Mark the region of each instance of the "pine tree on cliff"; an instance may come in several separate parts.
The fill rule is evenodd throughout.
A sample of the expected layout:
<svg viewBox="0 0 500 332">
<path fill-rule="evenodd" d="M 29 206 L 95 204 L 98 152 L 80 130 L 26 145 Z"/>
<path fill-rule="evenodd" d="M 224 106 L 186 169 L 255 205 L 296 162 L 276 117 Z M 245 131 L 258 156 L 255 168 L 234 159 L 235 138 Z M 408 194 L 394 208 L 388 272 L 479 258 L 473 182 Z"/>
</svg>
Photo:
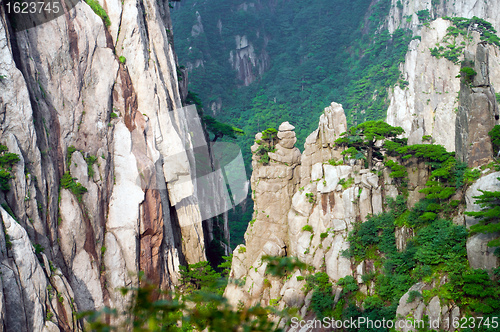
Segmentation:
<svg viewBox="0 0 500 332">
<path fill-rule="evenodd" d="M 479 219 L 479 223 L 471 226 L 470 230 L 472 234 L 481 233 L 496 233 L 500 232 L 500 191 L 494 191 L 496 192 L 479 190 L 483 195 L 473 197 L 476 198 L 476 204 L 479 204 L 483 209 L 482 211 L 474 212 L 465 212 L 466 215 Z M 499 247 L 495 250 L 495 254 L 500 257 L 500 235 L 493 240 L 487 243 L 489 247 Z M 496 179 L 500 181 L 500 177 Z"/>
<path fill-rule="evenodd" d="M 235 139 L 239 136 L 244 135 L 244 131 L 238 128 L 232 126 L 228 124 L 217 121 L 216 119 L 212 117 L 207 115 L 202 117 L 203 121 L 206 126 L 207 131 L 208 131 L 215 135 L 211 142 L 216 142 L 218 138 L 221 138 L 225 136 L 231 138 Z"/>
<path fill-rule="evenodd" d="M 380 150 L 383 148 L 381 144 L 377 146 L 377 141 L 385 140 L 387 139 L 394 140 L 405 131 L 400 127 L 394 127 L 382 121 L 367 121 L 349 129 L 348 131 L 342 134 L 340 138 L 334 142 L 339 146 L 348 148 L 341 154 L 350 156 L 351 158 L 367 160 L 369 169 L 371 169 L 373 165 L 373 161 L 374 155 L 382 160 Z"/>
</svg>

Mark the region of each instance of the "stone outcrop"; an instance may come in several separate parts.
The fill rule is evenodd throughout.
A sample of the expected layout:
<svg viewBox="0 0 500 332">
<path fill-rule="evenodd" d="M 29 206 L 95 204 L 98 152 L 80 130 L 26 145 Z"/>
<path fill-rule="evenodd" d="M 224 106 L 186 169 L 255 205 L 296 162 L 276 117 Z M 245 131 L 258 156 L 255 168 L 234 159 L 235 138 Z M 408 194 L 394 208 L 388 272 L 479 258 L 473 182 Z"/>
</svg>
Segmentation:
<svg viewBox="0 0 500 332">
<path fill-rule="evenodd" d="M 407 331 L 416 331 L 415 327 L 411 327 L 406 323 L 410 317 L 417 322 L 423 322 L 424 316 L 428 316 L 428 327 L 437 330 L 453 331 L 457 330 L 453 325 L 454 322 L 461 318 L 460 309 L 456 304 L 442 302 L 438 296 L 433 296 L 426 305 L 421 293 L 425 290 L 430 290 L 445 283 L 447 279 L 443 278 L 438 286 L 436 283 L 428 284 L 421 282 L 414 285 L 401 297 L 396 313 L 397 320 L 394 325 L 403 327 L 399 331 L 409 332 Z M 410 295 L 412 292 L 416 294 L 411 302 Z"/>
<path fill-rule="evenodd" d="M 249 85 L 264 74 L 270 67 L 270 60 L 269 56 L 265 50 L 265 48 L 258 54 L 252 43 L 248 41 L 247 35 L 239 36 L 241 35 L 235 35 L 235 49 L 230 51 L 229 60 L 231 66 L 237 73 L 236 78 L 245 86 Z M 267 39 L 265 39 L 264 44 L 267 44 Z"/>
<path fill-rule="evenodd" d="M 460 80 L 457 76 L 460 72 L 460 66 L 443 57 L 439 58 L 431 55 L 430 49 L 440 45 L 447 45 L 443 41 L 451 24 L 450 21 L 438 18 L 427 26 L 420 26 L 419 31 L 420 39 L 411 40 L 404 62 L 400 66 L 401 78 L 407 82 L 407 87 L 397 85 L 389 91 L 390 97 L 390 105 L 387 112 L 387 123 L 404 128 L 409 144 L 418 144 L 423 142 L 422 137 L 430 134 L 432 142 L 443 145 L 448 151 L 455 151 L 455 134 L 456 130 L 454 124 L 458 115 L 461 85 Z M 500 87 L 500 51 L 495 45 L 484 45 L 489 56 L 488 72 L 491 85 Z M 480 40 L 478 33 L 472 32 L 473 41 L 465 41 L 464 37 L 458 36 L 455 44 L 466 43 L 464 51 L 474 53 Z M 470 17 L 469 13 L 460 16 Z M 462 55 L 459 60 L 464 60 Z"/>
<path fill-rule="evenodd" d="M 491 270 L 500 264 L 498 257 L 494 255 L 495 247 L 486 246 L 488 242 L 498 237 L 498 233 L 492 233 L 488 234 L 484 233 L 480 233 L 472 236 L 467 239 L 467 257 L 471 267 L 477 269 L 484 269 Z M 494 172 L 481 178 L 470 187 L 465 194 L 465 198 L 467 206 L 466 211 L 471 211 L 475 212 L 483 210 L 476 202 L 475 197 L 482 195 L 480 190 L 487 191 L 500 191 L 500 181 L 496 178 L 500 177 L 500 172 Z M 468 228 L 479 222 L 476 218 L 469 216 L 465 216 L 465 223 Z"/>
<path fill-rule="evenodd" d="M 288 281 L 265 275 L 266 264 L 261 259 L 263 255 L 292 256 L 314 267 L 315 271 L 325 271 L 333 282 L 348 275 L 361 278 L 361 274 L 369 272 L 373 264 L 357 269 L 341 253 L 350 247 L 346 238 L 356 222 L 364 221 L 367 215 L 382 213 L 384 196 L 397 196 L 397 188 L 392 184 L 382 185 L 386 180 L 391 181 L 387 172 L 383 171 L 380 163 L 375 166 L 373 172 L 355 163 L 347 165 L 335 165 L 341 158 L 341 149 L 335 146 L 334 142 L 346 129 L 346 118 L 341 104 L 332 103 L 320 117 L 318 128 L 307 138 L 303 155 L 292 145 L 295 141 L 294 127 L 287 122 L 280 125 L 277 135 L 276 152 L 269 154 L 270 162 L 267 166 L 259 162 L 260 157 L 254 153 L 253 160 L 252 188 L 254 203 L 254 217 L 245 234 L 246 244 L 238 246 L 234 251 L 233 263 L 230 278 L 245 279 L 245 284 L 242 288 L 232 284 L 227 287 L 225 294 L 233 305 L 260 302 L 266 304 L 272 299 L 281 299 L 280 306 L 298 306 L 304 314 L 310 302 L 302 290 L 304 283 L 295 277 L 302 276 L 299 270 Z M 258 151 L 261 134 L 257 134 L 253 152 Z"/>
<path fill-rule="evenodd" d="M 452 1 L 442 0 L 433 1 L 427 0 L 407 0 L 403 1 L 395 0 L 391 0 L 391 8 L 386 23 L 388 28 L 391 33 L 400 28 L 410 28 L 417 36 L 424 25 L 419 21 L 417 12 L 424 10 L 429 10 L 430 19 L 435 19 L 443 16 L 472 18 L 474 16 L 480 17 L 492 23 L 496 30 L 500 30 L 500 19 L 496 13 L 500 12 L 500 5 L 497 1 L 457 0 Z"/>
<path fill-rule="evenodd" d="M 499 123 L 500 116 L 494 89 L 490 82 L 489 63 L 489 54 L 487 46 L 479 44 L 475 53 L 465 52 L 465 59 L 462 63 L 461 84 L 459 103 L 456 121 L 456 134 L 455 138 L 457 159 L 468 164 L 469 167 L 475 167 L 486 164 L 493 159 L 493 150 L 490 137 L 488 135 L 494 126 Z M 463 72 L 467 70 L 473 70 L 474 75 Z"/>
<path fill-rule="evenodd" d="M 378 162 L 372 169 L 368 169 L 354 160 L 342 160 L 341 150 L 333 143 L 346 128 L 345 116 L 341 105 L 333 103 L 321 116 L 317 129 L 306 140 L 304 152 L 297 161 L 291 143 L 295 142 L 294 128 L 287 121 L 280 126 L 277 135 L 276 152 L 269 153 L 270 161 L 267 165 L 260 162 L 259 148 L 262 143 L 262 134 L 257 134 L 254 147 L 252 185 L 254 204 L 254 218 L 250 223 L 245 236 L 246 244 L 235 248 L 230 278 L 244 280 L 244 287 L 233 283 L 226 288 L 225 294 L 232 305 L 278 303 L 278 308 L 295 307 L 304 319 L 314 319 L 310 308 L 312 292 L 304 292 L 305 277 L 311 273 L 325 272 L 333 284 L 334 302 L 339 301 L 342 289 L 335 285 L 338 280 L 350 275 L 357 280 L 360 291 L 368 296 L 373 295 L 373 284 L 363 282 L 363 275 L 377 271 L 374 261 L 369 259 L 357 262 L 344 256 L 343 252 L 349 248 L 348 235 L 358 223 L 366 222 L 369 215 L 379 214 L 386 210 L 386 199 L 401 194 L 401 189 L 389 175 L 391 171 Z M 431 328 L 455 331 L 450 322 L 464 316 L 459 307 L 436 295 L 424 302 L 422 292 L 441 287 L 448 282 L 447 274 L 429 283 L 414 284 L 401 299 L 397 308 L 396 322 L 404 323 L 410 317 L 419 321 L 428 315 Z M 467 255 L 472 268 L 491 269 L 498 266 L 498 258 L 492 254 L 495 248 L 488 248 L 486 243 L 497 235 L 477 234 L 467 240 Z M 408 172 L 407 202 L 410 207 L 425 196 L 418 191 L 424 188 L 431 174 L 429 165 L 412 157 L 403 162 Z M 265 273 L 267 264 L 261 260 L 264 255 L 297 257 L 301 261 L 309 265 L 309 271 L 297 270 L 288 278 L 277 278 Z M 500 182 L 495 179 L 500 176 L 500 171 L 482 177 L 467 190 L 465 197 L 467 204 L 466 211 L 479 211 L 480 207 L 474 203 L 473 196 L 478 196 L 481 190 L 499 191 Z M 415 236 L 414 229 L 406 226 L 395 226 L 396 250 L 403 251 L 411 239 Z M 456 223 L 465 223 L 469 227 L 477 221 L 469 217 L 463 218 L 462 207 L 457 210 L 455 219 Z M 408 327 L 399 330 L 414 331 Z"/>
<path fill-rule="evenodd" d="M 122 296 L 118 288 L 138 286 L 138 273 L 143 270 L 147 279 L 167 290 L 177 282 L 179 265 L 207 259 L 205 248 L 213 238 L 213 216 L 228 210 L 227 201 L 218 198 L 226 185 L 219 171 L 199 182 L 195 149 L 208 146 L 201 123 L 194 107 L 183 107 L 181 97 L 187 94 L 178 83 L 176 58 L 173 48 L 168 2 L 103 0 L 99 2 L 109 15 L 111 24 L 108 28 L 83 0 L 66 14 L 32 29 L 14 32 L 1 6 L 0 14 L 0 142 L 21 159 L 12 168 L 11 190 L 0 194 L 4 232 L 11 240 L 7 248 L 2 235 L 2 272 L 4 277 L 0 289 L 0 325 L 9 331 L 76 330 L 82 328 L 73 316 L 73 312 L 110 306 L 122 311 L 128 304 L 129 298 Z M 88 190 L 75 195 L 70 186 L 60 186 L 60 179 L 68 172 L 74 185 L 79 184 Z M 223 216 L 220 228 L 228 240 L 227 218 Z M 207 168 L 215 171 L 215 164 L 209 155 Z M 9 207 L 16 222 L 5 212 Z"/>
</svg>

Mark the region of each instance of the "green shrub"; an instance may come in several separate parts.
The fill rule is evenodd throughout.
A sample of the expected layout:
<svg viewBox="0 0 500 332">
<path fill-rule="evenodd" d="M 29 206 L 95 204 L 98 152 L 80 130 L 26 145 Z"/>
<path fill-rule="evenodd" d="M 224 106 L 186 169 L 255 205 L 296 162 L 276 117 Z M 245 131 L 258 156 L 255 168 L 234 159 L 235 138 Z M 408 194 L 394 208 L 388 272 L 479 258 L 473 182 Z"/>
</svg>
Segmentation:
<svg viewBox="0 0 500 332">
<path fill-rule="evenodd" d="M 118 118 L 118 117 L 117 113 L 113 112 L 111 112 L 110 115 L 110 119 L 114 119 Z"/>
<path fill-rule="evenodd" d="M 465 67 L 461 68 L 459 77 L 462 77 L 466 83 L 472 83 L 473 79 L 477 73 L 473 68 L 469 67 Z"/>
<path fill-rule="evenodd" d="M 111 24 L 108 14 L 106 12 L 99 3 L 95 0 L 85 0 L 85 1 L 91 8 L 103 21 L 106 27 L 109 27 Z"/>
<path fill-rule="evenodd" d="M 401 165 L 393 160 L 389 160 L 385 162 L 385 166 L 390 168 L 393 171 L 388 175 L 391 176 L 389 177 L 402 179 L 407 178 L 408 174 L 405 166 Z"/>
<path fill-rule="evenodd" d="M 87 165 L 88 171 L 88 175 L 90 179 L 92 179 L 94 175 L 93 164 L 97 161 L 97 157 L 95 156 L 90 155 L 85 158 Z"/>
<path fill-rule="evenodd" d="M 327 237 L 328 237 L 328 233 L 326 232 L 324 232 L 320 234 L 320 238 L 323 239 Z"/>
<path fill-rule="evenodd" d="M 491 140 L 492 145 L 494 154 L 497 157 L 500 150 L 500 125 L 495 125 L 492 129 L 488 134 Z M 497 94 L 497 101 L 500 95 L 500 94 Z"/>
<path fill-rule="evenodd" d="M 74 145 L 72 145 L 67 148 L 66 163 L 68 166 L 70 163 L 71 157 L 73 153 L 77 150 Z"/>
<path fill-rule="evenodd" d="M 475 203 L 481 206 L 482 210 L 478 212 L 465 212 L 465 215 L 472 216 L 480 221 L 478 223 L 470 227 L 471 234 L 482 233 L 490 233 L 494 234 L 500 232 L 500 191 L 490 191 L 478 190 L 483 194 L 472 197 L 476 199 Z M 495 239 L 488 242 L 488 246 L 495 247 L 499 247 L 495 250 L 495 254 L 500 257 L 500 235 L 495 237 Z M 496 179 L 500 181 L 500 177 Z"/>
<path fill-rule="evenodd" d="M 311 300 L 311 307 L 313 311 L 319 319 L 329 316 L 333 315 L 333 310 L 334 298 L 332 293 L 333 289 L 333 286 L 330 281 L 328 275 L 324 272 L 318 272 L 317 274 L 306 276 L 306 284 L 304 288 L 306 292 L 313 290 L 313 294 Z"/>
<path fill-rule="evenodd" d="M 11 174 L 11 173 L 4 169 L 0 169 L 0 189 L 4 191 L 9 191 L 10 189 L 10 185 L 9 180 L 13 178 L 13 177 Z"/>
<path fill-rule="evenodd" d="M 207 261 L 203 261 L 194 264 L 190 264 L 186 266 L 181 265 L 179 266 L 181 278 L 181 284 L 187 289 L 191 291 L 197 289 L 214 289 L 217 281 L 221 279 L 221 274 L 213 270 L 213 269 Z M 222 296 L 223 289 L 220 294 Z"/>
<path fill-rule="evenodd" d="M 342 293 L 344 295 L 349 293 L 356 292 L 359 288 L 356 279 L 353 279 L 355 278 L 351 276 L 347 276 L 343 278 L 341 278 L 338 280 L 337 284 L 343 288 Z"/>
<path fill-rule="evenodd" d="M 308 200 L 308 202 L 314 204 L 316 199 L 315 195 L 313 194 L 315 193 L 306 193 L 305 195 Z"/>
<path fill-rule="evenodd" d="M 432 136 L 430 135 L 425 135 L 423 136 L 422 137 L 422 141 L 430 141 L 432 140 Z"/>
<path fill-rule="evenodd" d="M 76 196 L 79 202 L 81 202 L 82 196 L 83 194 L 87 192 L 87 188 L 85 188 L 82 184 L 75 182 L 76 178 L 73 178 L 69 172 L 66 172 L 61 179 L 60 182 L 61 187 L 68 189 Z"/>
<path fill-rule="evenodd" d="M 416 298 L 421 297 L 422 297 L 422 295 L 419 291 L 413 290 L 409 292 L 409 297 L 408 295 L 407 303 L 411 303 L 415 301 Z"/>
<path fill-rule="evenodd" d="M 0 145 L 0 189 L 4 191 L 10 191 L 10 185 L 9 180 L 15 177 L 11 176 L 12 166 L 20 160 L 19 156 L 16 154 L 7 152 L 8 150 L 7 146 L 3 145 Z"/>
<path fill-rule="evenodd" d="M 304 227 L 303 225 L 302 231 L 313 232 L 313 229 L 311 225 L 305 225 Z"/>
<path fill-rule="evenodd" d="M 343 160 L 336 161 L 335 159 L 330 159 L 329 158 L 328 163 L 333 166 L 342 165 L 344 164 Z"/>
<path fill-rule="evenodd" d="M 120 63 L 125 64 L 126 62 L 126 58 L 123 56 L 119 56 L 119 59 Z"/>
<path fill-rule="evenodd" d="M 428 9 L 424 9 L 426 10 L 421 10 L 416 13 L 418 18 L 420 22 L 424 23 L 429 21 L 431 18 L 430 13 Z"/>
<path fill-rule="evenodd" d="M 39 244 L 33 244 L 33 246 L 35 250 L 35 254 L 39 254 L 43 252 L 44 252 L 44 247 L 43 247 Z"/>
</svg>

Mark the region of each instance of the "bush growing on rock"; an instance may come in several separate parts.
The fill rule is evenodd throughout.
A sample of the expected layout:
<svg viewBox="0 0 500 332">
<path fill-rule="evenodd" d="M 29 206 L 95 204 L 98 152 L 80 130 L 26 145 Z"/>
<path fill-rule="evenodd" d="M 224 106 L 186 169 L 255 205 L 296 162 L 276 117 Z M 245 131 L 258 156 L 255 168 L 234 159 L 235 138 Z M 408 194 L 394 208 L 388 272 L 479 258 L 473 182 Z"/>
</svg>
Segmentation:
<svg viewBox="0 0 500 332">
<path fill-rule="evenodd" d="M 11 173 L 12 169 L 12 166 L 20 160 L 19 156 L 16 154 L 7 152 L 8 150 L 7 146 L 3 145 L 0 145 L 0 189 L 3 191 L 10 191 L 10 182 L 9 184 L 10 179 L 14 178 Z"/>
<path fill-rule="evenodd" d="M 342 134 L 340 138 L 335 141 L 337 146 L 346 147 L 347 149 L 341 153 L 342 155 L 346 155 L 356 159 L 366 159 L 368 163 L 368 168 L 371 169 L 373 164 L 373 157 L 382 160 L 381 147 L 376 145 L 376 141 L 387 140 L 395 140 L 397 136 L 402 134 L 405 131 L 400 127 L 394 127 L 382 121 L 367 121 L 349 129 L 350 130 Z"/>
<path fill-rule="evenodd" d="M 500 232 L 500 191 L 488 191 L 480 190 L 482 195 L 472 197 L 476 199 L 476 204 L 479 204 L 484 210 L 477 212 L 465 212 L 466 215 L 479 219 L 479 223 L 471 226 L 470 230 L 472 234 L 481 233 L 495 233 Z M 495 254 L 500 257 L 500 235 L 495 238 L 495 239 L 488 242 L 488 246 L 495 247 L 499 247 L 495 250 Z M 496 179 L 500 181 L 500 177 Z"/>
</svg>

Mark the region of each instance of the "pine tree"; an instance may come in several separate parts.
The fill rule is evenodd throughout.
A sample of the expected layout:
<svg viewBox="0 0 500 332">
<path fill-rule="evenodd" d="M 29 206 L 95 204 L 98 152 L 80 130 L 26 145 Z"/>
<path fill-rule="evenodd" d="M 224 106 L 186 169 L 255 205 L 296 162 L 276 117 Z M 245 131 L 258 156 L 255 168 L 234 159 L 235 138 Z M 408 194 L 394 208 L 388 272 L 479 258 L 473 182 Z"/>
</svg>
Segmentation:
<svg viewBox="0 0 500 332">
<path fill-rule="evenodd" d="M 367 121 L 349 129 L 348 131 L 342 134 L 340 138 L 335 141 L 338 146 L 343 146 L 348 148 L 341 154 L 348 155 L 357 159 L 366 159 L 368 162 L 368 169 L 372 168 L 374 155 L 378 156 L 382 147 L 376 145 L 377 141 L 388 139 L 392 140 L 403 133 L 405 131 L 400 127 L 394 127 L 382 121 Z"/>
<path fill-rule="evenodd" d="M 480 219 L 478 224 L 471 226 L 470 230 L 472 234 L 479 233 L 495 233 L 500 232 L 500 191 L 488 191 L 480 190 L 482 195 L 472 197 L 476 199 L 476 204 L 479 204 L 484 210 L 477 212 L 465 212 L 466 215 L 471 216 L 477 219 Z M 497 236 L 495 239 L 488 242 L 488 246 L 495 247 L 500 247 L 500 236 Z M 496 248 L 495 254 L 500 257 L 500 248 Z M 500 182 L 500 176 L 498 179 Z"/>
</svg>

